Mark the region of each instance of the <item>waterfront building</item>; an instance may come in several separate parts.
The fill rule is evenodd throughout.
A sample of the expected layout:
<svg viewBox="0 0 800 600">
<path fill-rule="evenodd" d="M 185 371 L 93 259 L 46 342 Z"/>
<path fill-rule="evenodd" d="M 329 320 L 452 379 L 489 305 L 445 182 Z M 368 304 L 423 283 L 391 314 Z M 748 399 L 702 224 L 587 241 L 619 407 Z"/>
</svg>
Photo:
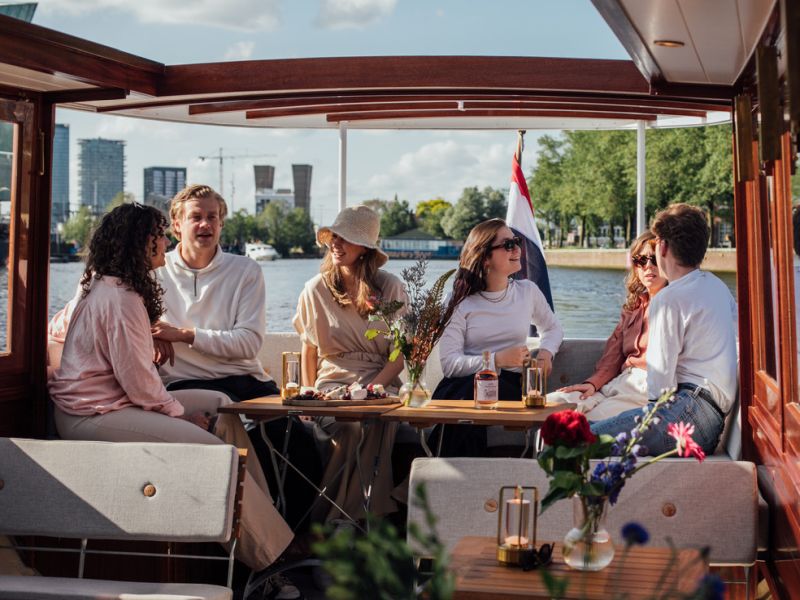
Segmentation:
<svg viewBox="0 0 800 600">
<path fill-rule="evenodd" d="M 90 207 L 93 214 L 98 215 L 103 213 L 107 205 L 112 201 L 115 196 L 124 190 L 125 166 L 124 141 L 99 138 L 79 140 L 80 150 L 79 165 L 79 192 L 80 204 Z"/>
<path fill-rule="evenodd" d="M 69 218 L 70 214 L 69 157 L 69 124 L 55 124 L 53 147 L 52 174 L 51 183 L 52 187 L 51 230 L 55 230 L 58 224 L 65 223 Z"/>
<path fill-rule="evenodd" d="M 416 228 L 381 240 L 381 248 L 388 256 L 396 258 L 409 258 L 424 257 L 428 259 L 458 259 L 464 242 L 456 240 L 439 238 L 418 228 Z"/>
<path fill-rule="evenodd" d="M 38 3 L 34 2 L 32 3 L 10 3 L 0 5 L 0 15 L 3 15 L 18 19 L 29 23 L 32 22 Z"/>
<path fill-rule="evenodd" d="M 303 208 L 310 214 L 310 199 L 312 171 L 312 165 L 306 164 L 292 164 L 294 188 L 294 206 Z"/>
<path fill-rule="evenodd" d="M 256 214 L 262 212 L 268 203 L 278 202 L 283 204 L 285 208 L 290 209 L 294 208 L 296 199 L 295 194 L 291 189 L 285 188 L 280 188 L 275 190 L 269 189 L 256 190 Z"/>
<path fill-rule="evenodd" d="M 172 198 L 182 189 L 186 186 L 186 167 L 169 167 L 155 166 L 144 168 L 144 180 L 143 203 L 157 208 L 165 213 L 169 213 L 169 204 Z"/>
</svg>

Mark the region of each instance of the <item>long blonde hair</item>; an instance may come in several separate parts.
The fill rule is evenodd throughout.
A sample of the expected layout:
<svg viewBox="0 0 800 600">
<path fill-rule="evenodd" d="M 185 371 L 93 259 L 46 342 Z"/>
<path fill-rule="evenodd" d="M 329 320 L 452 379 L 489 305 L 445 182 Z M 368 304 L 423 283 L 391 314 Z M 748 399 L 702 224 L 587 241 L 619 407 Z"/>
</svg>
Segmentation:
<svg viewBox="0 0 800 600">
<path fill-rule="evenodd" d="M 625 279 L 625 283 L 627 295 L 626 300 L 623 306 L 624 310 L 634 310 L 640 306 L 645 299 L 643 296 L 648 296 L 647 290 L 638 277 L 636 265 L 632 264 L 631 269 Z M 655 236 L 649 229 L 635 239 L 630 248 L 630 255 L 631 259 L 635 256 L 641 253 L 647 245 L 655 251 Z M 649 300 L 649 296 L 646 300 Z"/>
<path fill-rule="evenodd" d="M 371 310 L 369 299 L 374 295 L 382 292 L 377 280 L 379 254 L 376 250 L 367 248 L 365 253 L 360 257 L 352 267 L 355 277 L 357 288 L 355 298 L 351 298 L 348 294 L 341 268 L 334 264 L 330 248 L 327 248 L 320 270 L 324 283 L 333 296 L 337 303 L 341 306 L 353 305 L 361 316 L 365 317 Z"/>
<path fill-rule="evenodd" d="M 493 218 L 482 222 L 472 228 L 465 242 L 460 255 L 459 268 L 456 274 L 453 286 L 453 293 L 445 313 L 448 319 L 458 305 L 468 296 L 486 289 L 486 269 L 485 262 L 491 252 L 491 246 L 498 231 L 502 228 L 507 226 L 504 220 L 497 218 Z"/>
</svg>

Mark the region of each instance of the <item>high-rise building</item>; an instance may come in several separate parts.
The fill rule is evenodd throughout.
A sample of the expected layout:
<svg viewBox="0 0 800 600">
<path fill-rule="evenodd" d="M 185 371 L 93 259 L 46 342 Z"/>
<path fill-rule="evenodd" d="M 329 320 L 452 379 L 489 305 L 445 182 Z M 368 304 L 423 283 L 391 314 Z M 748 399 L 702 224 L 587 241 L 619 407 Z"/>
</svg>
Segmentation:
<svg viewBox="0 0 800 600">
<path fill-rule="evenodd" d="M 304 164 L 292 164 L 294 187 L 294 207 L 304 208 L 310 215 L 310 198 L 312 169 L 312 165 Z"/>
<path fill-rule="evenodd" d="M 118 194 L 124 191 L 125 169 L 124 141 L 98 138 L 79 140 L 80 149 L 79 190 L 80 203 L 90 207 L 92 213 L 98 215 L 103 213 L 106 207 L 114 198 Z"/>
<path fill-rule="evenodd" d="M 144 203 L 158 208 L 167 214 L 169 210 L 169 203 L 176 193 L 186 186 L 186 168 L 182 167 L 160 167 L 149 167 L 144 169 Z"/>
<path fill-rule="evenodd" d="M 66 222 L 70 217 L 69 202 L 69 125 L 55 124 L 52 164 L 52 175 L 51 179 L 52 191 L 51 225 L 54 229 L 58 224 Z"/>
<path fill-rule="evenodd" d="M 0 6 L 0 14 L 31 23 L 38 4 L 36 1 L 31 3 L 5 3 Z"/>
<path fill-rule="evenodd" d="M 275 167 L 271 165 L 254 165 L 255 185 L 256 191 L 261 190 L 270 190 L 274 188 L 274 179 Z"/>
</svg>

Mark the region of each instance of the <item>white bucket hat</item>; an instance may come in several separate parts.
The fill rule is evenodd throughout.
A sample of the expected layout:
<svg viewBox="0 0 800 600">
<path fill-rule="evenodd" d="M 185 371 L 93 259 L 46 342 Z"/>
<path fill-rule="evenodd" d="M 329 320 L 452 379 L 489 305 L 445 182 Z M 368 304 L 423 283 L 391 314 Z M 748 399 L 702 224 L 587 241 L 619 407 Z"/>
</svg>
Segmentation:
<svg viewBox="0 0 800 600">
<path fill-rule="evenodd" d="M 380 218 L 377 213 L 366 206 L 360 205 L 343 209 L 337 216 L 333 224 L 327 227 L 321 227 L 317 232 L 317 240 L 320 245 L 327 245 L 334 234 L 353 244 L 376 250 L 378 255 L 377 262 L 379 267 L 383 265 L 388 261 L 388 256 L 379 248 Z"/>
</svg>

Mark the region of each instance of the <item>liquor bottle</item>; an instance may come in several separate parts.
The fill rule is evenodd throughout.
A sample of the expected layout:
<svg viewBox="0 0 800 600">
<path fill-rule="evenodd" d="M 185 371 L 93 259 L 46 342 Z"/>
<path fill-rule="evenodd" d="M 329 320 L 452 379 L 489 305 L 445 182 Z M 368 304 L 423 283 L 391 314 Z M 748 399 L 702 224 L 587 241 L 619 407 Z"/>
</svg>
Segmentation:
<svg viewBox="0 0 800 600">
<path fill-rule="evenodd" d="M 499 381 L 497 373 L 490 368 L 490 363 L 491 355 L 489 351 L 483 351 L 482 356 L 482 369 L 476 373 L 474 380 L 474 405 L 476 409 L 496 409 L 498 403 L 499 385 Z"/>
</svg>

